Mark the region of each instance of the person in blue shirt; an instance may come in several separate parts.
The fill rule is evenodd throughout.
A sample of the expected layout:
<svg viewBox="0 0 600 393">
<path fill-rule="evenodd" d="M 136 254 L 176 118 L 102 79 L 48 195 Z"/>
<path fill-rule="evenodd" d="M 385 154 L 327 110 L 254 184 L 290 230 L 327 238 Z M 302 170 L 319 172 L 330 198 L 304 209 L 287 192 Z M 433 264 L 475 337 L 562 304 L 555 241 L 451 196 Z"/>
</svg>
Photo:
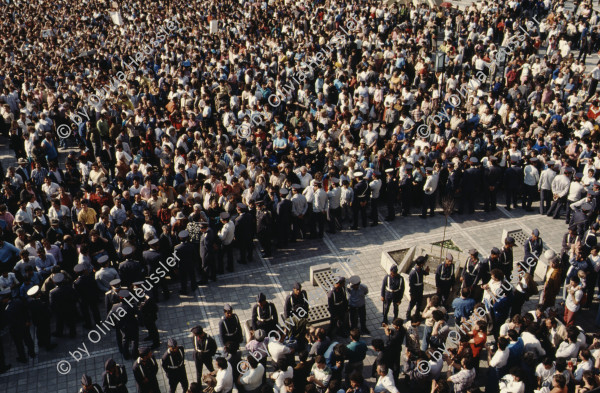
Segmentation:
<svg viewBox="0 0 600 393">
<path fill-rule="evenodd" d="M 521 362 L 521 359 L 525 351 L 524 343 L 519 334 L 516 330 L 510 329 L 508 332 L 510 342 L 508 346 L 509 352 L 509 356 L 506 368 L 509 369 L 514 366 L 519 366 Z"/>
<path fill-rule="evenodd" d="M 24 299 L 27 298 L 27 293 L 29 289 L 36 285 L 41 286 L 43 282 L 40 274 L 34 271 L 32 266 L 26 266 L 25 271 L 25 275 L 23 278 L 23 282 L 19 289 L 19 293 L 20 297 Z"/>
<path fill-rule="evenodd" d="M 470 292 L 469 288 L 463 288 L 461 291 L 461 295 L 459 298 L 455 298 L 452 303 L 452 307 L 454 310 L 454 314 L 455 320 L 457 324 L 461 323 L 463 318 L 468 320 L 473 312 L 475 304 L 475 300 L 469 297 L 470 296 Z"/>
<path fill-rule="evenodd" d="M 58 157 L 58 153 L 56 148 L 52 139 L 52 134 L 48 132 L 47 132 L 44 140 L 41 145 L 45 148 L 46 152 L 46 157 L 49 162 L 51 161 L 55 161 Z"/>
<path fill-rule="evenodd" d="M 359 329 L 355 328 L 350 331 L 351 344 L 350 342 L 346 347 L 347 349 L 346 356 L 348 363 L 344 370 L 344 374 L 346 375 L 346 379 L 348 380 L 350 375 L 354 372 L 362 374 L 364 365 L 363 363 L 368 349 L 366 343 L 360 339 L 360 334 Z"/>
<path fill-rule="evenodd" d="M 340 343 L 336 341 L 336 342 L 331 343 L 324 355 L 325 360 L 327 365 L 330 369 L 332 374 L 332 379 L 341 379 L 342 373 L 343 368 L 344 370 L 344 359 L 348 351 L 345 345 Z"/>
<path fill-rule="evenodd" d="M 11 264 L 10 268 L 18 261 L 19 257 L 20 250 L 12 244 L 0 239 L 0 263 L 6 263 Z"/>
</svg>

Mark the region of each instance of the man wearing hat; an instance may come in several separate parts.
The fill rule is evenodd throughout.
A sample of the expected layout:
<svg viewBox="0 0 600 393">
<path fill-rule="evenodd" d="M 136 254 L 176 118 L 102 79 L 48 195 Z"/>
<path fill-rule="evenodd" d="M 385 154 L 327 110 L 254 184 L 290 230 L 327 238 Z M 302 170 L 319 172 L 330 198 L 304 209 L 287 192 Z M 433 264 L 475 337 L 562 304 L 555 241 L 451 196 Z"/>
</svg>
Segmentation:
<svg viewBox="0 0 600 393">
<path fill-rule="evenodd" d="M 219 323 L 219 329 L 221 340 L 223 344 L 230 342 L 235 343 L 239 347 L 243 340 L 242 331 L 241 325 L 238 317 L 233 311 L 231 305 L 227 304 L 224 307 L 224 315 L 221 319 Z"/>
<path fill-rule="evenodd" d="M 555 176 L 552 182 L 552 186 L 553 201 L 547 213 L 547 216 L 551 216 L 555 219 L 560 218 L 561 210 L 566 206 L 567 200 L 567 196 L 570 190 L 571 178 L 573 171 L 571 168 L 568 167 L 564 169 L 564 173 Z"/>
<path fill-rule="evenodd" d="M 552 192 L 552 183 L 556 175 L 556 169 L 555 162 L 551 160 L 547 162 L 547 168 L 542 171 L 539 178 L 538 188 L 540 193 L 540 214 L 545 215 L 551 207 L 553 197 Z"/>
<path fill-rule="evenodd" d="M 529 160 L 529 164 L 525 166 L 523 171 L 524 177 L 523 208 L 527 211 L 533 211 L 531 206 L 534 199 L 537 193 L 538 185 L 540 178 L 539 172 L 537 168 L 538 158 L 536 157 L 531 157 Z"/>
<path fill-rule="evenodd" d="M 217 346 L 215 340 L 206 333 L 201 326 L 196 326 L 190 330 L 193 334 L 194 350 L 194 358 L 196 369 L 196 379 L 198 382 L 202 381 L 202 375 L 203 367 L 206 366 L 209 372 L 214 372 L 213 360 L 212 358 L 215 354 L 217 350 Z"/>
<path fill-rule="evenodd" d="M 160 246 L 160 242 L 156 237 L 148 241 L 149 249 L 142 252 L 142 258 L 145 270 L 148 274 L 155 272 L 160 268 L 160 263 L 163 256 L 159 250 Z M 162 287 L 163 296 L 166 301 L 170 298 L 170 293 L 167 281 L 164 277 L 161 277 L 159 282 L 152 286 L 152 292 L 154 299 L 158 302 L 159 297 L 158 294 L 158 287 Z"/>
<path fill-rule="evenodd" d="M 291 199 L 292 203 L 292 234 L 291 241 L 295 242 L 298 237 L 304 238 L 305 230 L 305 225 L 304 218 L 307 213 L 308 209 L 308 203 L 306 197 L 302 193 L 302 186 L 299 184 L 292 184 L 292 191 L 293 195 Z"/>
<path fill-rule="evenodd" d="M 468 207 L 468 213 L 470 214 L 474 213 L 476 198 L 482 184 L 483 175 L 481 170 L 478 165 L 478 161 L 476 157 L 470 157 L 470 166 L 463 174 L 460 187 L 461 189 L 461 199 L 460 203 L 459 214 L 463 213 Z"/>
<path fill-rule="evenodd" d="M 401 182 L 400 187 L 402 202 L 402 216 L 405 217 L 410 214 L 410 209 L 414 199 L 415 188 L 417 184 L 413 175 L 413 167 L 411 164 L 407 164 L 403 167 L 406 173 Z"/>
<path fill-rule="evenodd" d="M 386 204 L 387 208 L 387 212 L 386 221 L 393 221 L 395 217 L 395 204 L 398 199 L 399 191 L 399 186 L 397 176 L 396 177 L 397 171 L 393 168 L 389 168 L 385 170 L 386 174 L 386 180 L 384 186 L 384 197 Z"/>
<path fill-rule="evenodd" d="M 174 252 L 179 258 L 179 268 L 180 290 L 180 294 L 187 295 L 187 282 L 189 281 L 192 293 L 196 291 L 197 287 L 196 273 L 196 269 L 199 259 L 198 247 L 189 241 L 189 236 L 188 231 L 184 230 L 179 232 L 178 236 L 181 242 L 181 243 L 176 246 Z"/>
<path fill-rule="evenodd" d="M 209 226 L 208 222 L 202 221 L 200 229 L 201 227 L 202 236 L 200 242 L 200 256 L 202 263 L 200 285 L 206 285 L 209 278 L 213 281 L 216 281 L 216 259 L 218 251 L 218 247 L 216 241 L 217 237 L 214 230 Z"/>
<path fill-rule="evenodd" d="M 589 226 L 590 220 L 590 214 L 592 209 L 592 205 L 586 202 L 582 204 L 574 203 L 570 204 L 570 210 L 573 210 L 569 224 L 569 226 L 576 226 L 578 234 L 582 239 Z M 586 198 L 582 199 L 585 201 Z"/>
<path fill-rule="evenodd" d="M 360 277 L 355 275 L 350 277 L 347 287 L 350 318 L 350 329 L 358 329 L 358 322 L 360 318 L 360 332 L 364 334 L 371 334 L 366 324 L 366 296 L 368 293 L 368 287 L 361 283 Z"/>
<path fill-rule="evenodd" d="M 539 230 L 536 227 L 532 232 L 531 236 L 525 244 L 524 247 L 524 266 L 526 271 L 531 274 L 532 277 L 535 277 L 534 274 L 538 261 L 542 254 L 543 250 L 543 242 L 540 236 Z"/>
<path fill-rule="evenodd" d="M 117 364 L 111 357 L 105 363 L 105 370 L 102 376 L 104 393 L 129 393 L 126 386 L 127 382 L 127 374 L 126 369 L 124 365 Z"/>
<path fill-rule="evenodd" d="M 139 262 L 133 259 L 133 255 L 134 249 L 128 246 L 122 250 L 122 254 L 125 260 L 119 264 L 119 268 L 118 269 L 122 284 L 123 287 L 128 287 L 134 282 L 142 280 L 144 277 L 142 266 Z"/>
<path fill-rule="evenodd" d="M 600 224 L 595 221 L 583 235 L 581 238 L 582 240 L 580 248 L 581 253 L 587 258 L 590 254 L 591 250 L 598 245 L 597 233 L 600 228 Z M 587 285 L 593 287 L 596 282 L 597 281 L 588 280 L 589 284 Z"/>
<path fill-rule="evenodd" d="M 356 184 L 353 188 L 354 198 L 352 202 L 353 216 L 353 223 L 352 230 L 358 230 L 359 213 L 362 221 L 363 227 L 367 227 L 367 207 L 371 193 L 371 189 L 366 181 L 362 172 L 354 172 L 354 176 L 356 180 Z"/>
<path fill-rule="evenodd" d="M 272 302 L 268 302 L 265 295 L 261 291 L 257 298 L 257 302 L 252 309 L 252 330 L 255 331 L 258 329 L 264 330 L 268 335 L 271 331 L 275 330 L 278 323 L 278 314 L 275 306 Z"/>
<path fill-rule="evenodd" d="M 421 218 L 426 218 L 428 208 L 430 212 L 430 216 L 434 216 L 435 207 L 436 203 L 436 194 L 438 183 L 439 176 L 437 172 L 434 172 L 433 168 L 427 166 L 426 171 L 427 176 L 423 188 L 424 193 L 423 195 L 424 199 L 422 205 L 422 211 Z"/>
<path fill-rule="evenodd" d="M 281 188 L 279 191 L 280 198 L 275 208 L 276 215 L 277 243 L 278 247 L 286 248 L 290 239 L 290 234 L 292 219 L 292 213 L 293 205 L 292 200 L 288 198 L 289 192 L 286 188 Z"/>
<path fill-rule="evenodd" d="M 512 274 L 513 266 L 513 248 L 515 244 L 515 240 L 511 236 L 507 236 L 504 242 L 504 246 L 501 250 L 498 262 L 499 268 L 504 274 L 504 276 L 510 280 Z"/>
<path fill-rule="evenodd" d="M 34 344 L 30 332 L 30 319 L 26 306 L 22 300 L 18 298 L 12 298 L 10 287 L 0 291 L 0 304 L 4 311 L 5 320 L 8 326 L 11 337 L 16 347 L 18 356 L 16 360 L 22 363 L 27 363 L 24 345 L 27 346 L 28 354 L 31 358 L 35 358 Z M 3 348 L 0 348 L 2 352 L 2 365 L 4 365 Z"/>
<path fill-rule="evenodd" d="M 135 356 L 138 351 L 139 341 L 139 325 L 136 316 L 136 310 L 129 304 L 131 301 L 131 295 L 129 291 L 125 289 L 121 289 L 118 293 L 119 298 L 119 302 L 113 305 L 105 320 L 106 321 L 111 321 L 115 326 L 117 332 L 117 341 L 119 337 L 120 332 L 121 341 L 120 350 L 125 360 L 128 360 Z"/>
<path fill-rule="evenodd" d="M 139 356 L 133 364 L 133 373 L 136 383 L 138 393 L 160 393 L 160 389 L 157 381 L 158 365 L 156 360 L 150 348 L 140 348 L 139 352 Z"/>
<path fill-rule="evenodd" d="M 469 252 L 469 256 L 465 264 L 465 267 L 460 278 L 461 283 L 461 289 L 466 288 L 470 290 L 473 298 L 477 298 L 481 293 L 476 286 L 479 276 L 479 271 L 480 267 L 479 264 L 480 260 L 478 251 L 475 249 L 471 249 Z"/>
<path fill-rule="evenodd" d="M 256 213 L 256 219 L 257 223 L 256 227 L 257 237 L 262 248 L 262 258 L 270 258 L 272 255 L 273 229 L 273 220 L 271 212 L 267 208 L 263 200 L 258 200 L 256 203 L 258 209 Z"/>
<path fill-rule="evenodd" d="M 77 264 L 74 268 L 74 272 L 78 276 L 73 283 L 73 287 L 78 295 L 80 310 L 84 318 L 84 327 L 87 329 L 92 329 L 93 324 L 90 315 L 90 311 L 96 325 L 101 322 L 98 306 L 98 301 L 99 291 L 93 275 L 88 270 L 84 264 Z"/>
<path fill-rule="evenodd" d="M 394 320 L 398 317 L 398 312 L 399 306 L 403 298 L 405 287 L 404 279 L 398 272 L 398 266 L 394 264 L 390 269 L 390 273 L 384 277 L 381 290 L 381 300 L 383 303 L 383 318 L 382 325 L 388 325 L 388 315 L 390 307 L 393 303 Z"/>
<path fill-rule="evenodd" d="M 426 262 L 426 257 L 420 256 L 415 260 L 416 264 L 409 274 L 409 286 L 410 300 L 406 316 L 406 320 L 410 320 L 413 307 L 415 308 L 415 315 L 420 315 L 422 306 L 424 285 L 423 284 L 423 276 L 429 274 L 429 266 L 423 268 Z"/>
<path fill-rule="evenodd" d="M 235 224 L 230 221 L 230 215 L 226 212 L 222 212 L 220 215 L 220 221 L 222 225 L 217 234 L 221 245 L 218 255 L 218 264 L 217 271 L 220 275 L 224 273 L 224 256 L 227 255 L 227 266 L 226 268 L 228 272 L 234 272 L 233 261 L 233 242 L 235 234 Z"/>
<path fill-rule="evenodd" d="M 105 306 L 107 315 L 110 310 L 111 310 L 112 306 L 120 301 L 118 295 L 118 293 L 121 288 L 121 281 L 118 277 L 110 282 L 110 290 L 105 293 Z"/>
<path fill-rule="evenodd" d="M 378 205 L 380 197 L 380 193 L 382 186 L 382 182 L 380 178 L 380 172 L 374 171 L 372 175 L 372 179 L 369 183 L 369 185 L 371 196 L 371 211 L 370 218 L 372 222 L 371 226 L 375 226 L 378 225 L 379 217 L 378 209 Z"/>
<path fill-rule="evenodd" d="M 81 393 L 103 393 L 103 391 L 99 385 L 94 383 L 93 383 L 92 379 L 89 375 L 85 374 L 82 377 L 81 382 L 82 388 L 78 391 Z"/>
<path fill-rule="evenodd" d="M 308 324 L 309 304 L 307 294 L 298 281 L 293 286 L 292 292 L 290 292 L 286 298 L 284 305 L 284 311 L 283 315 L 285 319 L 294 323 L 294 325 L 290 326 L 291 330 L 291 336 L 298 341 L 298 345 L 306 344 L 306 325 Z"/>
<path fill-rule="evenodd" d="M 239 264 L 245 265 L 248 261 L 252 262 L 253 246 L 253 238 L 256 231 L 256 222 L 253 216 L 249 213 L 246 205 L 238 202 L 237 207 L 238 216 L 235 220 L 235 236 L 234 238 L 240 253 L 240 257 Z"/>
<path fill-rule="evenodd" d="M 516 208 L 521 189 L 523 185 L 523 171 L 519 164 L 518 159 L 514 158 L 511 162 L 509 167 L 505 170 L 504 179 L 506 205 L 506 209 L 509 211 L 512 210 L 512 206 Z"/>
<path fill-rule="evenodd" d="M 27 298 L 28 296 L 27 304 L 31 317 L 32 324 L 35 326 L 35 330 L 39 348 L 43 347 L 49 351 L 55 348 L 57 345 L 51 342 L 51 316 L 52 316 L 48 302 L 42 298 L 42 294 L 38 285 L 35 285 L 27 291 Z"/>
<path fill-rule="evenodd" d="M 65 280 L 64 273 L 58 273 L 53 275 L 52 279 L 56 285 L 56 287 L 50 291 L 49 298 L 50 306 L 56 317 L 56 330 L 54 335 L 61 338 L 63 335 L 64 325 L 67 324 L 70 331 L 70 337 L 73 338 L 76 336 L 76 318 L 77 314 L 76 301 L 78 297 L 77 292 Z"/>
<path fill-rule="evenodd" d="M 185 355 L 183 346 L 179 346 L 176 340 L 172 338 L 168 338 L 168 348 L 162 356 L 162 367 L 166 374 L 169 384 L 169 393 L 175 393 L 179 384 L 181 383 L 182 391 L 186 393 L 189 385 L 185 365 Z"/>
<path fill-rule="evenodd" d="M 349 336 L 348 315 L 348 302 L 345 287 L 344 277 L 339 277 L 334 278 L 334 287 L 328 292 L 328 309 L 330 313 L 330 324 L 328 330 L 328 336 L 333 337 L 335 334 L 345 338 Z"/>
<path fill-rule="evenodd" d="M 485 258 L 480 261 L 479 275 L 477 284 L 487 284 L 491 278 L 491 274 L 492 270 L 499 268 L 499 262 L 500 250 L 496 247 L 492 247 L 489 257 Z"/>
<path fill-rule="evenodd" d="M 453 257 L 451 253 L 447 253 L 444 263 L 439 265 L 437 269 L 436 268 L 435 278 L 437 295 L 439 296 L 442 304 L 446 305 L 449 299 L 451 289 L 454 285 L 455 281 L 455 267 L 453 261 Z"/>
<path fill-rule="evenodd" d="M 498 164 L 498 158 L 494 156 L 489 156 L 489 166 L 484 171 L 484 175 L 483 179 L 484 183 L 483 187 L 484 209 L 486 212 L 491 210 L 495 212 L 497 204 L 497 194 L 502 182 L 502 170 Z"/>
<path fill-rule="evenodd" d="M 152 341 L 151 349 L 157 349 L 160 345 L 159 333 L 156 324 L 158 317 L 158 312 L 159 310 L 155 298 L 146 293 L 145 290 L 144 284 L 149 285 L 145 282 L 142 281 L 133 283 L 133 289 L 136 297 L 139 302 L 137 306 L 139 313 L 139 319 L 142 325 L 146 327 L 148 334 L 142 341 Z"/>
</svg>

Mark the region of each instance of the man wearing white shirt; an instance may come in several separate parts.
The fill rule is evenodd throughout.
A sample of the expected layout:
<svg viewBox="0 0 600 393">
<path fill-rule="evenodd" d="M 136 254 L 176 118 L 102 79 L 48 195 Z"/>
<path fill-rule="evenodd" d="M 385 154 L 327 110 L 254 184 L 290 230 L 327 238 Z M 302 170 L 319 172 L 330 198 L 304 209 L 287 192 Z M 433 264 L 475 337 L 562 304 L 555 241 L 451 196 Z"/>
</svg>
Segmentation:
<svg viewBox="0 0 600 393">
<path fill-rule="evenodd" d="M 439 176 L 437 172 L 434 172 L 433 168 L 427 166 L 426 171 L 427 177 L 424 184 L 423 188 L 424 192 L 424 198 L 422 206 L 422 211 L 421 218 L 426 218 L 427 210 L 430 209 L 430 216 L 434 216 L 435 204 L 435 197 L 438 184 Z"/>
<path fill-rule="evenodd" d="M 262 385 L 262 381 L 265 371 L 264 366 L 260 363 L 252 356 L 248 356 L 247 360 L 249 367 L 246 373 L 239 376 L 238 383 L 240 385 L 243 387 L 243 391 L 247 393 L 254 393 Z"/>
<path fill-rule="evenodd" d="M 569 191 L 571 180 L 572 169 L 566 167 L 564 174 L 561 174 L 554 177 L 551 187 L 553 196 L 553 202 L 550 208 L 547 213 L 548 216 L 553 216 L 553 218 L 558 219 L 560 215 L 562 208 L 565 207 L 567 200 L 567 195 Z"/>
<path fill-rule="evenodd" d="M 525 389 L 525 385 L 522 381 L 523 377 L 523 372 L 519 367 L 515 367 L 511 369 L 510 374 L 501 379 L 499 386 L 500 388 L 500 393 L 524 393 Z"/>
<path fill-rule="evenodd" d="M 577 338 L 580 332 L 573 330 L 569 330 L 568 337 L 567 341 L 563 341 L 559 346 L 555 354 L 556 358 L 565 358 L 569 359 L 577 356 L 579 350 L 579 346 L 577 342 Z"/>
<path fill-rule="evenodd" d="M 542 347 L 540 341 L 536 338 L 535 334 L 535 330 L 533 327 L 529 328 L 520 335 L 524 343 L 525 351 L 527 352 L 531 351 L 535 353 L 538 358 L 546 355 L 546 351 Z"/>
<path fill-rule="evenodd" d="M 224 357 L 218 357 L 216 360 L 217 367 L 217 371 L 216 378 L 217 384 L 214 389 L 215 392 L 220 393 L 228 393 L 232 391 L 233 385 L 233 375 L 231 366 Z"/>
<path fill-rule="evenodd" d="M 390 393 L 399 393 L 399 392 L 395 385 L 394 381 L 393 372 L 385 365 L 382 364 L 377 366 L 377 371 L 378 377 L 376 385 L 373 390 L 376 393 L 381 393 L 385 392 Z"/>
<path fill-rule="evenodd" d="M 313 216 L 311 222 L 311 237 L 316 238 L 323 238 L 324 227 L 326 218 L 327 206 L 328 200 L 327 193 L 322 189 L 322 185 L 320 181 L 313 181 L 312 214 Z M 307 196 L 307 200 L 309 199 Z"/>
<path fill-rule="evenodd" d="M 584 349 L 580 351 L 579 358 L 580 362 L 578 363 L 576 368 L 573 372 L 574 378 L 576 382 L 581 382 L 584 371 L 592 370 L 593 366 L 593 359 L 591 354 L 588 349 Z"/>
<path fill-rule="evenodd" d="M 537 157 L 531 157 L 530 160 L 530 164 L 525 166 L 524 171 L 525 198 L 523 202 L 526 211 L 531 211 L 533 210 L 531 206 L 536 194 L 538 182 L 539 182 L 540 178 L 539 172 L 535 165 L 538 161 Z"/>
<path fill-rule="evenodd" d="M 379 177 L 380 176 L 378 172 L 374 172 L 372 176 L 373 180 L 369 184 L 371 191 L 371 217 L 372 222 L 371 226 L 375 226 L 378 225 L 378 221 L 379 217 L 378 212 L 378 204 L 382 183 Z"/>
<path fill-rule="evenodd" d="M 279 340 L 270 340 L 267 347 L 270 355 L 273 360 L 273 362 L 278 363 L 283 362 L 287 359 L 288 355 L 292 354 L 293 350 L 282 343 L 284 342 L 285 335 L 279 334 Z"/>
<path fill-rule="evenodd" d="M 488 362 L 490 368 L 494 368 L 498 370 L 502 368 L 507 364 L 509 356 L 510 351 L 508 349 L 509 340 L 505 337 L 500 336 L 498 340 L 498 348 L 492 357 L 491 351 L 488 351 Z"/>
</svg>

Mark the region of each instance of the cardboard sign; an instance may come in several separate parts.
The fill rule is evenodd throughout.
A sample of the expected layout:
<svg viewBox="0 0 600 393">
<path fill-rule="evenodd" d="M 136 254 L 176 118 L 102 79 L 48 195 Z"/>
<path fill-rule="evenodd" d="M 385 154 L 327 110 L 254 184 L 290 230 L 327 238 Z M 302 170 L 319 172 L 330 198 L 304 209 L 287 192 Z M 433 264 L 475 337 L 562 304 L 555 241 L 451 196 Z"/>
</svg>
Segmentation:
<svg viewBox="0 0 600 393">
<path fill-rule="evenodd" d="M 210 22 L 209 33 L 212 34 L 217 34 L 218 32 L 218 20 L 211 20 Z"/>
<path fill-rule="evenodd" d="M 109 14 L 113 23 L 119 26 L 123 25 L 123 20 L 119 11 L 109 11 Z"/>
</svg>

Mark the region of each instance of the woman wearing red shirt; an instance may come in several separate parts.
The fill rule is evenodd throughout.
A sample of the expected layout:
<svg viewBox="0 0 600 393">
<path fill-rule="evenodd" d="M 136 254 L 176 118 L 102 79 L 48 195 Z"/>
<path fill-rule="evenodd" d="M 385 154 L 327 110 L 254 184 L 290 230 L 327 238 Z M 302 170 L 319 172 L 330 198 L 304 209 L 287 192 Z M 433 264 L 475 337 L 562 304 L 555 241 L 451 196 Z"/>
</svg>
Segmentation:
<svg viewBox="0 0 600 393">
<path fill-rule="evenodd" d="M 476 370 L 480 369 L 479 368 L 479 356 L 481 351 L 485 346 L 487 339 L 487 321 L 479 320 L 474 327 L 474 329 L 471 333 L 472 338 L 469 342 L 471 346 L 473 357 L 476 362 Z"/>
</svg>

